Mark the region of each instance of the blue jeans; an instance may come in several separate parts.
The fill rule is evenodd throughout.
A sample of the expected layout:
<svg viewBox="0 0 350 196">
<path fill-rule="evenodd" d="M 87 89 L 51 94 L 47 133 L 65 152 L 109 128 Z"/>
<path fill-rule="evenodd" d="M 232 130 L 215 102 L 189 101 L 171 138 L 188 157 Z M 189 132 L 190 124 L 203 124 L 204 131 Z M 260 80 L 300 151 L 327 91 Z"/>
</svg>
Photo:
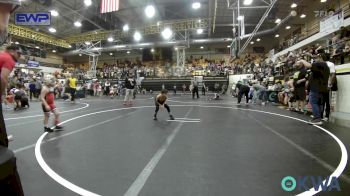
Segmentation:
<svg viewBox="0 0 350 196">
<path fill-rule="evenodd" d="M 309 96 L 309 100 L 312 107 L 312 111 L 313 113 L 314 119 L 320 119 L 321 117 L 321 112 L 323 112 L 323 105 L 322 107 L 323 100 L 322 102 L 323 97 L 322 93 L 316 92 L 311 91 Z"/>
</svg>

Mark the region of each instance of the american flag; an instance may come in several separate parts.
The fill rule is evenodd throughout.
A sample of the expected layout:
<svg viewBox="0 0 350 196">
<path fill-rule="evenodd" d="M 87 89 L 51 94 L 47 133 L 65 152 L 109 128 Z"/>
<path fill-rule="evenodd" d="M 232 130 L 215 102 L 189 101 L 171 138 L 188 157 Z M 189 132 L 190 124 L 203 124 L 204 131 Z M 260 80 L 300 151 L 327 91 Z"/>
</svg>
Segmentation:
<svg viewBox="0 0 350 196">
<path fill-rule="evenodd" d="M 119 0 L 101 0 L 101 5 L 100 12 L 102 13 L 106 13 L 116 11 L 120 10 L 119 9 Z"/>
</svg>

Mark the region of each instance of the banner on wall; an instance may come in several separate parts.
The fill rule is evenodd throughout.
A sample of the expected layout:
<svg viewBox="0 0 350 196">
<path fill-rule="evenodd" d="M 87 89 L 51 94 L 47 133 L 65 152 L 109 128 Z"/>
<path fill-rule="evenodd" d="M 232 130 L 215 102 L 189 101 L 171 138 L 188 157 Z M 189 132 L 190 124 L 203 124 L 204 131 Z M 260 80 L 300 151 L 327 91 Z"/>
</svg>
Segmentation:
<svg viewBox="0 0 350 196">
<path fill-rule="evenodd" d="M 40 65 L 40 63 L 36 61 L 28 60 L 27 62 L 27 66 L 30 67 L 39 67 Z"/>
<path fill-rule="evenodd" d="M 337 30 L 339 30 L 340 27 L 343 26 L 344 22 L 344 16 L 343 11 L 339 11 L 330 16 L 323 18 L 320 22 L 320 32 L 324 33 L 325 32 L 330 33 L 328 32 L 333 32 Z"/>
</svg>

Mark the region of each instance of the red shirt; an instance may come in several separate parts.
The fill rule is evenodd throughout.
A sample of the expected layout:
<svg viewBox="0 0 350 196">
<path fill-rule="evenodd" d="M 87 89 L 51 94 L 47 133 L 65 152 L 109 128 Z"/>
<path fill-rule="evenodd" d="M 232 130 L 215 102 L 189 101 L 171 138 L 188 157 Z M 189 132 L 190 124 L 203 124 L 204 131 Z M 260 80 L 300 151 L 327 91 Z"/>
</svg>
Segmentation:
<svg viewBox="0 0 350 196">
<path fill-rule="evenodd" d="M 12 71 L 16 64 L 16 62 L 12 56 L 7 52 L 1 52 L 0 55 L 0 80 L 1 78 L 1 74 L 2 68 L 6 68 L 6 69 L 10 70 L 10 72 Z M 1 100 L 2 91 L 1 88 L 1 83 L 0 85 L 0 102 Z"/>
<path fill-rule="evenodd" d="M 1 52 L 0 55 L 0 74 L 2 69 L 2 68 L 6 68 L 11 71 L 12 71 L 16 64 L 16 62 L 12 56 L 7 52 Z"/>
</svg>

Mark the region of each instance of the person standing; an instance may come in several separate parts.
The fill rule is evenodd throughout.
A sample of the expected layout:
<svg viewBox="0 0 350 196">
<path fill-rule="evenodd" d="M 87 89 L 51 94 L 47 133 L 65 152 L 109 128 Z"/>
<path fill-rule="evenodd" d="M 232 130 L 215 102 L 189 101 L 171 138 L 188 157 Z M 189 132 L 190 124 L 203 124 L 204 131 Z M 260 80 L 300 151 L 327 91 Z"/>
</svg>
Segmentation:
<svg viewBox="0 0 350 196">
<path fill-rule="evenodd" d="M 37 78 L 35 82 L 35 86 L 36 96 L 35 96 L 38 100 L 39 98 L 39 94 L 40 96 L 42 86 L 41 81 Z"/>
<path fill-rule="evenodd" d="M 204 82 L 203 81 L 202 88 L 202 95 L 205 96 L 206 90 L 206 86 Z"/>
<path fill-rule="evenodd" d="M 199 98 L 198 87 L 198 83 L 197 78 L 193 78 L 195 79 L 192 81 L 192 89 L 193 87 L 192 92 L 192 97 L 194 100 L 195 97 L 195 93 L 197 97 L 198 100 Z"/>
<path fill-rule="evenodd" d="M 35 80 L 34 79 L 30 81 L 29 86 L 30 101 L 32 101 L 33 95 L 35 98 L 35 92 L 36 94 L 35 89 L 36 91 L 35 84 Z"/>
<path fill-rule="evenodd" d="M 8 84 L 9 76 L 15 66 L 16 62 L 20 57 L 21 53 L 22 53 L 20 49 L 17 45 L 11 45 L 6 48 L 5 52 L 0 52 L 0 99 L 2 99 L 3 93 L 6 97 L 6 89 Z M 20 196 L 24 195 L 19 175 L 18 175 L 16 163 L 16 158 L 12 154 L 12 158 L 8 161 L 11 169 L 13 169 L 13 175 L 7 176 L 6 175 L 5 179 L 0 179 L 0 185 L 1 193 L 5 195 L 13 195 Z M 8 147 L 8 137 L 4 120 L 2 112 L 2 105 L 0 100 L 0 146 L 1 146 L 7 149 Z M 3 10 L 7 4 L 0 3 L 0 11 L 4 11 Z M 8 9 L 9 8 L 14 6 L 7 5 Z M 12 153 L 11 151 L 8 152 Z M 1 19 L 1 13 L 0 16 Z"/>
<path fill-rule="evenodd" d="M 77 80 L 73 74 L 71 74 L 67 81 L 69 89 L 69 91 L 71 98 L 71 102 L 74 102 L 75 100 L 75 96 L 77 84 Z"/>
<path fill-rule="evenodd" d="M 54 113 L 54 125 L 55 125 L 54 129 L 58 130 L 62 130 L 62 127 L 58 125 L 60 121 L 59 116 L 59 112 L 58 112 L 54 102 L 55 98 L 54 91 L 55 81 L 53 76 L 49 75 L 45 77 L 44 82 L 44 86 L 42 89 L 40 97 L 42 104 L 42 109 L 44 113 L 44 131 L 47 132 L 53 132 L 54 130 L 49 127 L 48 128 L 48 123 L 50 115 L 50 113 Z"/>
<path fill-rule="evenodd" d="M 176 84 L 174 84 L 173 89 L 174 95 L 176 95 L 177 88 Z"/>
<path fill-rule="evenodd" d="M 294 93 L 296 104 L 296 111 L 299 112 L 304 112 L 305 103 L 306 97 L 306 84 L 307 78 L 308 76 L 307 71 L 303 65 L 304 64 L 298 63 L 296 63 L 296 68 L 299 70 L 294 74 L 293 81 Z"/>
<path fill-rule="evenodd" d="M 99 81 L 95 81 L 92 83 L 93 95 L 93 96 L 97 96 L 98 82 Z"/>
<path fill-rule="evenodd" d="M 316 62 L 312 63 L 312 64 L 304 60 L 297 61 L 301 63 L 305 66 L 305 67 L 311 69 L 311 75 L 309 80 L 310 98 L 310 102 L 312 106 L 313 115 L 313 119 L 309 121 L 309 124 L 316 125 L 322 125 L 322 120 L 321 112 L 323 112 L 323 108 L 322 106 L 324 97 L 323 97 L 325 92 L 326 94 L 328 90 L 328 81 L 330 73 L 330 71 L 327 64 L 323 59 L 324 59 L 326 54 L 317 55 Z"/>
<path fill-rule="evenodd" d="M 21 51 L 19 47 L 15 45 L 11 45 L 6 48 L 5 52 L 1 52 L 0 55 L 0 82 L 1 80 L 0 89 L 0 97 L 2 101 L 3 99 L 3 94 L 5 98 L 6 96 L 6 89 L 8 85 L 9 77 L 10 74 L 14 68 L 17 60 L 19 59 L 22 52 Z M 0 145 L 8 147 L 8 142 L 5 124 L 3 117 L 2 110 L 2 104 L 0 104 Z"/>
<path fill-rule="evenodd" d="M 110 89 L 111 84 L 110 83 L 108 80 L 106 80 L 105 85 L 105 90 L 104 94 L 107 95 L 109 95 Z"/>
<path fill-rule="evenodd" d="M 125 86 L 126 90 L 125 94 L 124 103 L 122 104 L 127 105 L 132 105 L 132 98 L 136 82 L 132 75 L 128 75 L 130 76 L 125 79 Z"/>
<path fill-rule="evenodd" d="M 185 96 L 186 92 L 186 84 L 183 84 L 182 87 L 182 92 Z"/>
<path fill-rule="evenodd" d="M 330 107 L 330 100 L 331 94 L 329 94 L 333 91 L 337 91 L 336 74 L 335 64 L 329 61 L 329 56 L 327 55 L 327 60 L 326 62 L 329 68 L 330 73 L 328 81 L 328 85 L 327 92 L 324 93 L 323 98 L 323 105 L 322 103 L 323 108 L 325 111 L 325 116 L 323 119 L 323 111 L 322 109 L 321 116 L 322 120 L 327 122 L 329 119 L 331 110 Z"/>
<path fill-rule="evenodd" d="M 219 93 L 219 84 L 217 81 L 214 85 L 214 93 Z"/>
</svg>

